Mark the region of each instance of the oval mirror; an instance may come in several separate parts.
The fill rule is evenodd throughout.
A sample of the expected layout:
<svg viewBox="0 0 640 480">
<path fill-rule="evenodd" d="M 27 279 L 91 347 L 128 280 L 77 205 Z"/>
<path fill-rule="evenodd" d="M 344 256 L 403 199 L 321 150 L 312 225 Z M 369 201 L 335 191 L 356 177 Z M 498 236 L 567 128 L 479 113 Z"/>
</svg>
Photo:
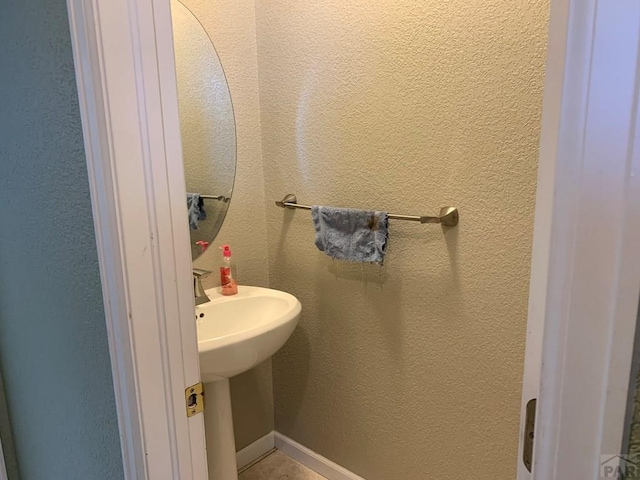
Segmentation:
<svg viewBox="0 0 640 480">
<path fill-rule="evenodd" d="M 172 0 L 171 5 L 176 63 L 180 124 L 190 226 L 192 259 L 196 259 L 212 244 L 222 225 L 231 199 L 236 169 L 236 131 L 231 96 L 222 65 L 212 42 L 203 26 L 189 9 L 180 0 Z"/>
</svg>

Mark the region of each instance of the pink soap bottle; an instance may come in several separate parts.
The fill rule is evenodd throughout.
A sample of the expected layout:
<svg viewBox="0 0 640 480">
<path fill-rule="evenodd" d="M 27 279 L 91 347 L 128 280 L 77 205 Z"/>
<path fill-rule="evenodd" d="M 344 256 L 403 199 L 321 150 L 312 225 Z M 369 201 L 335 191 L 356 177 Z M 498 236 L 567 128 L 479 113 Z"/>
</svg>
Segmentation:
<svg viewBox="0 0 640 480">
<path fill-rule="evenodd" d="M 229 245 L 224 245 L 219 248 L 221 248 L 223 255 L 222 263 L 220 267 L 221 294 L 227 296 L 238 294 L 238 288 L 236 280 L 234 278 L 232 268 L 232 262 L 231 253 Z"/>
</svg>

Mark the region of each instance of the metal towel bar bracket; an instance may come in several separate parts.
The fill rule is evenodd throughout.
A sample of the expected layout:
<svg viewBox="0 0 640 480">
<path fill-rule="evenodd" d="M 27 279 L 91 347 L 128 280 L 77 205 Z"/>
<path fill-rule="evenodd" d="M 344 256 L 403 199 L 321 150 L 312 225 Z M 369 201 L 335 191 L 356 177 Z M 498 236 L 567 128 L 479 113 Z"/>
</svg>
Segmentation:
<svg viewBox="0 0 640 480">
<path fill-rule="evenodd" d="M 399 220 L 414 221 L 422 223 L 429 223 L 440 224 L 444 226 L 451 227 L 457 226 L 459 221 L 459 216 L 458 209 L 454 207 L 442 207 L 439 216 L 418 216 L 410 215 L 388 214 L 389 219 Z M 279 207 L 283 208 L 296 209 L 311 210 L 312 206 L 306 205 L 298 204 L 296 195 L 292 194 L 288 194 L 280 201 L 276 201 L 275 204 Z"/>
</svg>

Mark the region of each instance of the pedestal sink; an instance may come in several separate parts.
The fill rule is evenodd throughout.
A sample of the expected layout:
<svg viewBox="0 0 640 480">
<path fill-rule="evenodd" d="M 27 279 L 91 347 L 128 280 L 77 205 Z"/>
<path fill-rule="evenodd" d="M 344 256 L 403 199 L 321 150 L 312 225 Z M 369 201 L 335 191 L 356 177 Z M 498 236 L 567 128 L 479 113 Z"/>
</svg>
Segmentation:
<svg viewBox="0 0 640 480">
<path fill-rule="evenodd" d="M 214 421 L 207 421 L 207 451 L 210 480 L 237 480 L 237 470 L 229 385 L 229 378 L 251 369 L 271 356 L 284 345 L 296 326 L 301 310 L 301 304 L 295 297 L 284 292 L 260 287 L 240 286 L 237 295 L 224 297 L 216 289 L 206 290 L 209 302 L 196 306 L 196 315 L 199 356 L 202 382 L 207 383 L 205 394 L 206 416 L 214 416 Z"/>
</svg>

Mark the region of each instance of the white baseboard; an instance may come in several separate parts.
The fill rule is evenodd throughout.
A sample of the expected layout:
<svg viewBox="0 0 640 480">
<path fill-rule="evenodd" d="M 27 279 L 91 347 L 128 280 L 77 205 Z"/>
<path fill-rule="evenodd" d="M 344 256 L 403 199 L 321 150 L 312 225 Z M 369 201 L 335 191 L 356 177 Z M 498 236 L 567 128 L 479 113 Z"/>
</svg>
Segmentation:
<svg viewBox="0 0 640 480">
<path fill-rule="evenodd" d="M 276 432 L 272 431 L 236 453 L 238 471 L 249 465 L 267 453 L 274 449 L 275 445 L 274 436 Z"/>
<path fill-rule="evenodd" d="M 330 480 L 364 480 L 363 478 L 351 472 L 300 444 L 286 436 L 275 431 L 275 448 L 281 451 L 307 467 Z"/>
</svg>

